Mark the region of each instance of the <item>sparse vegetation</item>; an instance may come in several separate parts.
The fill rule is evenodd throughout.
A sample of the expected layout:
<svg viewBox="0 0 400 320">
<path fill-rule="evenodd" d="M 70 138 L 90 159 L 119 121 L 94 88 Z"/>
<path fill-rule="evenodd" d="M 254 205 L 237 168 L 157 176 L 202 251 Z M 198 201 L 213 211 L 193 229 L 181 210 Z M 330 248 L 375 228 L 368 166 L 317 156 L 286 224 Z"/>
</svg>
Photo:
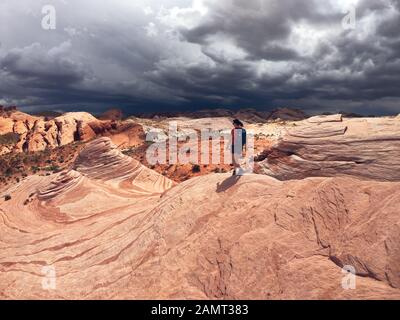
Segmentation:
<svg viewBox="0 0 400 320">
<path fill-rule="evenodd" d="M 10 176 L 13 174 L 13 169 L 10 167 L 8 167 L 5 171 L 5 173 L 4 171 L 5 176 L 9 177 Z"/>
<path fill-rule="evenodd" d="M 55 172 L 60 172 L 60 167 L 57 165 L 53 165 L 43 168 L 44 171 L 51 171 L 57 173 Z"/>
<path fill-rule="evenodd" d="M 8 184 L 19 179 L 24 178 L 31 174 L 37 174 L 56 173 L 63 170 L 73 162 L 76 156 L 84 145 L 80 143 L 74 143 L 54 149 L 47 149 L 43 151 L 23 153 L 25 152 L 15 153 L 11 153 L 0 156 L 0 184 Z"/>
<path fill-rule="evenodd" d="M 215 168 L 213 172 L 216 173 L 225 173 L 228 171 L 224 168 L 220 168 L 219 167 Z"/>
<path fill-rule="evenodd" d="M 192 166 L 192 172 L 195 173 L 199 173 L 201 171 L 201 167 L 198 165 L 196 164 Z"/>
<path fill-rule="evenodd" d="M 128 156 L 132 156 L 135 151 L 135 147 L 131 147 L 123 150 L 122 151 L 123 154 Z"/>
<path fill-rule="evenodd" d="M 35 173 L 40 170 L 40 167 L 36 166 L 32 166 L 31 169 L 33 172 L 34 173 Z"/>
<path fill-rule="evenodd" d="M 14 145 L 19 141 L 20 137 L 20 135 L 19 134 L 10 132 L 11 133 L 5 133 L 7 134 L 0 135 L 0 145 Z"/>
</svg>

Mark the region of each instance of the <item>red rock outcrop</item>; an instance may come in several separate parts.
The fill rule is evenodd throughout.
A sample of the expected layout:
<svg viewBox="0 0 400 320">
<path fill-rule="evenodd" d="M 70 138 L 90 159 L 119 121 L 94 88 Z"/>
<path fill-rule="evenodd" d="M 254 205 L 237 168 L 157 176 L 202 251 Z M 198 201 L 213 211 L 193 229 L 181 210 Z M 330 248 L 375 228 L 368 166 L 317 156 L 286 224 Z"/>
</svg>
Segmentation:
<svg viewBox="0 0 400 320">
<path fill-rule="evenodd" d="M 96 136 L 105 136 L 110 138 L 114 144 L 115 144 L 121 149 L 138 146 L 144 143 L 145 139 L 145 133 L 143 129 L 142 125 L 136 123 L 130 120 L 124 122 L 109 121 L 97 122 L 91 122 L 88 127 L 91 129 Z"/>
<path fill-rule="evenodd" d="M 145 139 L 142 126 L 129 121 L 125 122 L 109 121 L 101 121 L 97 119 L 90 114 L 85 112 L 78 112 L 68 113 L 48 120 L 44 117 L 31 116 L 21 112 L 16 111 L 9 115 L 0 118 L 0 135 L 11 133 L 17 133 L 20 137 L 19 141 L 13 146 L 1 146 L 0 153 L 5 154 L 13 151 L 18 152 L 29 152 L 42 151 L 47 148 L 51 149 L 69 144 L 78 141 L 89 141 L 98 136 L 109 136 L 122 148 L 140 145 Z"/>
<path fill-rule="evenodd" d="M 78 112 L 80 113 L 68 113 L 62 116 L 55 118 L 54 122 L 57 127 L 58 131 L 57 140 L 59 145 L 63 145 L 68 144 L 75 141 L 80 140 L 79 133 L 79 128 L 81 131 L 83 126 L 88 124 L 88 123 L 96 121 L 97 119 L 88 113 Z"/>
<path fill-rule="evenodd" d="M 279 141 L 259 159 L 259 172 L 275 177 L 281 180 L 294 179 L 299 179 L 312 176 L 354 176 L 384 181 L 400 181 L 400 121 L 396 118 L 365 118 L 343 119 L 339 114 L 330 116 L 317 116 L 298 123 L 293 127 L 288 128 Z"/>
<path fill-rule="evenodd" d="M 67 113 L 63 115 L 47 121 L 42 117 L 31 116 L 22 112 L 16 111 L 6 117 L 0 117 L 0 134 L 11 133 L 17 133 L 20 137 L 19 142 L 9 150 L 13 150 L 17 152 L 41 151 L 47 148 L 53 148 L 65 145 L 75 141 L 86 141 L 92 139 L 95 135 L 88 124 L 94 122 L 98 122 L 98 120 L 88 113 L 83 112 Z"/>
</svg>

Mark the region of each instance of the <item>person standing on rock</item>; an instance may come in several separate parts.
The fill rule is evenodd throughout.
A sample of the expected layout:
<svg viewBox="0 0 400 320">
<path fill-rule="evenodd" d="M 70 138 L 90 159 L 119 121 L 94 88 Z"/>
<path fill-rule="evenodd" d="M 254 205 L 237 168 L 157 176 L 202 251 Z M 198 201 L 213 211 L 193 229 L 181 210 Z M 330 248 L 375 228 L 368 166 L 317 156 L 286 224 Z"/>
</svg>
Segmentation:
<svg viewBox="0 0 400 320">
<path fill-rule="evenodd" d="M 234 168 L 233 172 L 233 176 L 236 175 L 243 175 L 244 171 L 241 167 L 240 162 L 243 156 L 243 151 L 246 151 L 247 134 L 243 124 L 240 120 L 236 119 L 233 122 L 234 127 L 231 132 L 231 144 L 232 160 Z"/>
</svg>

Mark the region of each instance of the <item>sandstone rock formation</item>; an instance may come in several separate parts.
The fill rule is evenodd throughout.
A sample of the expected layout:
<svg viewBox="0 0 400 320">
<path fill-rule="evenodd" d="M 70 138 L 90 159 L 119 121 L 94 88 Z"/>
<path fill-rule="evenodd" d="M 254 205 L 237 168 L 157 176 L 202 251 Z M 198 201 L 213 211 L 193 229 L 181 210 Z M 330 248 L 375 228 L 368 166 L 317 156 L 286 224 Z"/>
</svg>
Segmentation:
<svg viewBox="0 0 400 320">
<path fill-rule="evenodd" d="M 0 117 L 0 134 L 15 133 L 20 135 L 20 139 L 13 149 L 18 152 L 41 151 L 47 148 L 52 148 L 65 145 L 75 141 L 83 141 L 91 139 L 95 136 L 94 132 L 89 128 L 89 123 L 98 122 L 98 120 L 88 113 L 84 112 L 67 113 L 63 115 L 47 121 L 42 117 L 33 116 L 17 111 L 16 111 L 5 117 Z"/>
<path fill-rule="evenodd" d="M 90 114 L 85 112 L 75 112 L 67 113 L 57 117 L 49 119 L 45 117 L 39 117 L 33 116 L 17 111 L 11 113 L 3 114 L 0 118 L 0 135 L 11 133 L 19 134 L 20 138 L 14 146 L 0 146 L 0 154 L 5 154 L 12 151 L 21 152 L 29 152 L 42 151 L 47 148 L 51 149 L 69 144 L 78 141 L 88 141 L 98 136 L 109 136 L 121 147 L 129 147 L 138 145 L 144 141 L 144 133 L 141 126 L 131 122 L 123 123 L 108 120 L 100 121 Z"/>
<path fill-rule="evenodd" d="M 136 193 L 161 193 L 170 188 L 174 185 L 172 181 L 165 177 L 149 169 L 130 157 L 122 154 L 115 144 L 112 143 L 110 138 L 105 137 L 97 139 L 86 146 L 79 155 L 74 164 L 74 169 L 90 179 L 100 180 L 108 182 L 112 182 L 116 186 L 129 189 L 134 188 Z"/>
<path fill-rule="evenodd" d="M 8 118 L 6 118 L 0 117 L 0 134 L 4 134 L 8 133 L 13 132 L 14 123 L 12 119 Z"/>
<path fill-rule="evenodd" d="M 108 138 L 102 138 L 88 144 L 76 161 L 73 169 L 51 176 L 31 176 L 4 191 L 12 197 L 9 201 L 0 200 L 0 298 L 59 299 L 272 299 L 400 299 L 400 230 L 399 226 L 400 182 L 364 181 L 350 177 L 310 178 L 302 180 L 282 181 L 263 175 L 232 177 L 228 174 L 213 174 L 192 179 L 173 187 L 172 182 L 120 153 Z M 355 290 L 345 290 L 342 286 L 344 264 L 353 266 L 357 273 Z M 53 291 L 41 286 L 46 274 L 44 267 L 52 267 L 56 274 L 56 286 Z"/>
<path fill-rule="evenodd" d="M 312 176 L 354 176 L 384 181 L 400 181 L 400 122 L 398 118 L 365 118 L 343 119 L 339 114 L 330 116 L 317 116 L 298 123 L 293 127 L 288 128 L 281 138 L 273 147 L 258 158 L 259 164 L 259 172 L 275 177 L 281 180 L 294 179 L 299 179 Z"/>
<path fill-rule="evenodd" d="M 132 147 L 136 147 L 143 144 L 146 138 L 144 130 L 142 125 L 136 123 L 130 120 L 122 122 L 106 121 L 94 123 L 90 123 L 90 127 L 94 132 L 98 136 L 106 136 L 110 138 L 114 144 L 115 144 L 121 149 Z"/>
<path fill-rule="evenodd" d="M 60 145 L 64 145 L 79 140 L 81 140 L 79 136 L 85 126 L 92 122 L 96 122 L 97 119 L 88 113 L 82 112 L 76 113 L 67 113 L 62 116 L 55 118 L 54 122 L 58 130 L 57 140 Z M 89 133 L 89 138 L 94 137 L 94 134 Z"/>
</svg>

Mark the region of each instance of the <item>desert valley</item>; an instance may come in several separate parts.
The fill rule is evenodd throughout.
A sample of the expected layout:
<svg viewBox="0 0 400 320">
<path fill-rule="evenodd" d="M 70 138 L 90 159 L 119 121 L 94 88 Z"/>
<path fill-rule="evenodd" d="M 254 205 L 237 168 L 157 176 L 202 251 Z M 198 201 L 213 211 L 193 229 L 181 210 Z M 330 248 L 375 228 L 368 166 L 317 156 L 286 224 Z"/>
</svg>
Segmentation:
<svg viewBox="0 0 400 320">
<path fill-rule="evenodd" d="M 182 114 L 152 115 L 123 118 L 119 110 L 112 110 L 96 117 L 86 112 L 46 115 L 30 115 L 13 108 L 1 107 L 0 112 L 0 299 L 400 299 L 400 116 L 362 117 L 346 114 L 329 114 L 310 117 L 298 110 L 284 108 L 269 112 L 250 110 L 231 111 L 219 109 Z M 247 130 L 254 133 L 254 173 L 233 177 L 230 164 L 148 164 L 145 155 L 151 143 L 145 138 L 150 131 L 165 132 L 170 121 L 176 122 L 180 131 L 208 128 L 218 131 L 230 129 L 233 118 L 242 119 Z M 344 288 L 345 266 L 353 267 L 355 275 L 355 288 Z"/>
</svg>

